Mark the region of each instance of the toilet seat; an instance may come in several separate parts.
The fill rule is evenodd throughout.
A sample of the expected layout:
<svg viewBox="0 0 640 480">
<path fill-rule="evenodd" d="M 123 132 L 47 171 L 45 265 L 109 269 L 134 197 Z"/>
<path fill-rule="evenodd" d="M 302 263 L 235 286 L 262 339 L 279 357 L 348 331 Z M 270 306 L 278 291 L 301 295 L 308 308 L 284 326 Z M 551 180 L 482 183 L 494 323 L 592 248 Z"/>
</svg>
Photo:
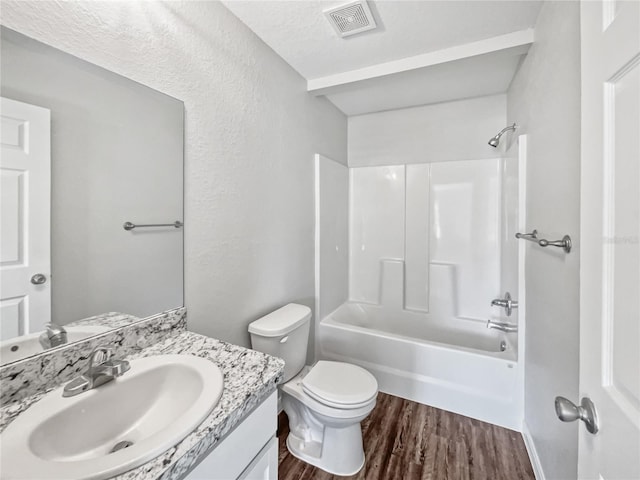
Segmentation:
<svg viewBox="0 0 640 480">
<path fill-rule="evenodd" d="M 377 382 L 374 376 L 366 370 L 358 366 L 342 362 L 326 361 L 318 361 L 304 377 L 302 381 L 302 390 L 313 399 L 327 406 L 339 409 L 357 409 L 368 405 L 377 396 L 378 388 Z"/>
</svg>

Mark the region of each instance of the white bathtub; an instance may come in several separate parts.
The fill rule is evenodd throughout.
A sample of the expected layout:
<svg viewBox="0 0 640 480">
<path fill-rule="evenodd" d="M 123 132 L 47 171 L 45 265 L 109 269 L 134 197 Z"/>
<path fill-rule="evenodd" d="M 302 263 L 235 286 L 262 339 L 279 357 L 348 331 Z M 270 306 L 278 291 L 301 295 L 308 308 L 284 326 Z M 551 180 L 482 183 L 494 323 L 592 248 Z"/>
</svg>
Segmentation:
<svg viewBox="0 0 640 480">
<path fill-rule="evenodd" d="M 482 322 L 452 318 L 437 318 L 433 315 L 393 310 L 378 306 L 348 302 L 323 319 L 318 328 L 320 358 L 349 362 L 362 366 L 375 375 L 383 392 L 520 431 L 520 410 L 518 390 L 521 384 L 521 377 L 517 362 L 517 353 L 513 348 L 511 340 L 515 335 L 487 329 Z"/>
</svg>

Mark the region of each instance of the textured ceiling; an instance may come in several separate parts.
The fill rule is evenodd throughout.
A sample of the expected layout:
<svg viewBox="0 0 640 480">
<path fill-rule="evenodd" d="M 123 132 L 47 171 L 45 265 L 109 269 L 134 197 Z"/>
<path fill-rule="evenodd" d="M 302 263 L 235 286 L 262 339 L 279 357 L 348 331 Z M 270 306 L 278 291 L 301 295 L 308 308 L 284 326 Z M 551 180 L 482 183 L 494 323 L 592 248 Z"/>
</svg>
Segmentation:
<svg viewBox="0 0 640 480">
<path fill-rule="evenodd" d="M 439 50 L 533 27 L 541 5 L 542 1 L 510 0 L 489 1 L 479 0 L 418 1 L 400 0 L 369 0 L 369 4 L 379 25 L 377 29 L 347 38 L 339 38 L 322 13 L 327 8 L 346 3 L 348 1 L 318 0 L 276 1 L 270 0 L 223 0 L 224 4 L 242 21 L 307 80 L 352 70 L 381 63 Z"/>
</svg>

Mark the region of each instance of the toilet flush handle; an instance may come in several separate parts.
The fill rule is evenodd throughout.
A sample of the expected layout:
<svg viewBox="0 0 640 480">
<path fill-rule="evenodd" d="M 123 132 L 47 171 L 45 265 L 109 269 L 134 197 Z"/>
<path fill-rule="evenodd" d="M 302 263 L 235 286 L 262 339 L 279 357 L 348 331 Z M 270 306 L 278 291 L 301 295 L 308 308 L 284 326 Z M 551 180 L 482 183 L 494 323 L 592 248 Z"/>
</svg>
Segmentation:
<svg viewBox="0 0 640 480">
<path fill-rule="evenodd" d="M 289 336 L 284 336 L 286 337 L 283 337 L 280 341 L 281 344 L 286 343 L 288 340 Z"/>
</svg>

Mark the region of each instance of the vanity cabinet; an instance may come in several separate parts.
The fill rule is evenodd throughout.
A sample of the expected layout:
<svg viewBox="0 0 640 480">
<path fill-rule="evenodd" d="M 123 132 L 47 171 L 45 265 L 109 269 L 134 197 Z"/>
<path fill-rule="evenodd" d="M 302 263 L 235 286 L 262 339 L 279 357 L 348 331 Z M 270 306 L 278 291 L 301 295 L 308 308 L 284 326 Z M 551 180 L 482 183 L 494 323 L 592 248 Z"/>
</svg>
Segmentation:
<svg viewBox="0 0 640 480">
<path fill-rule="evenodd" d="M 277 392 L 273 392 L 270 396 L 254 409 L 246 418 L 221 440 L 217 446 L 186 476 L 184 480 L 277 480 L 278 454 L 278 444 L 276 436 L 277 422 Z"/>
</svg>

